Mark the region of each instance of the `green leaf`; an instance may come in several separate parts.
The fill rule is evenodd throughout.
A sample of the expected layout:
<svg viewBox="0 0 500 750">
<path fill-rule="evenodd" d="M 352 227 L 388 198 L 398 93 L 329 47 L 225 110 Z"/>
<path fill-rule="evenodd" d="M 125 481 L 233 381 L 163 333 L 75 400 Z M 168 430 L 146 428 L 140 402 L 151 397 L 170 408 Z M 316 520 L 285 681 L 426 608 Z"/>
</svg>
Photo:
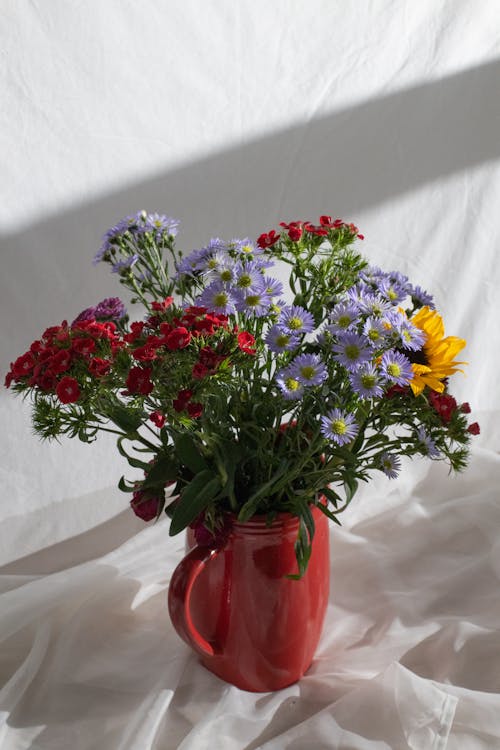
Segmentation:
<svg viewBox="0 0 500 750">
<path fill-rule="evenodd" d="M 131 483 L 127 483 L 127 481 L 123 475 L 119 480 L 118 485 L 119 489 L 124 492 L 129 493 L 134 492 L 137 488 L 136 484 L 135 482 Z"/>
<path fill-rule="evenodd" d="M 145 489 L 160 485 L 163 486 L 167 482 L 177 479 L 178 471 L 177 463 L 171 458 L 161 453 L 153 465 L 148 465 L 148 470 L 146 478 L 141 485 L 141 489 Z"/>
<path fill-rule="evenodd" d="M 207 506 L 210 501 L 217 495 L 221 488 L 219 477 L 214 475 L 211 471 L 205 470 L 196 475 L 193 479 L 182 491 L 179 497 L 177 505 L 173 514 L 169 532 L 170 536 L 177 534 L 189 525 Z"/>
<path fill-rule="evenodd" d="M 288 467 L 288 463 L 286 461 L 282 461 L 278 470 L 269 481 L 262 485 L 247 501 L 242 507 L 238 516 L 238 521 L 245 522 L 254 515 L 261 499 L 267 494 L 269 489 L 273 487 L 279 478 L 283 476 Z"/>
<path fill-rule="evenodd" d="M 339 525 L 341 525 L 341 523 L 338 519 L 336 515 L 325 505 L 321 503 L 320 502 L 317 506 L 320 511 L 324 514 L 332 521 Z"/>
<path fill-rule="evenodd" d="M 143 421 L 142 413 L 137 410 L 132 411 L 128 408 L 118 403 L 116 403 L 111 406 L 107 406 L 106 411 L 107 415 L 111 421 L 127 434 L 129 435 L 137 432 Z"/>
<path fill-rule="evenodd" d="M 206 462 L 200 454 L 193 438 L 189 433 L 183 433 L 174 438 L 175 450 L 180 462 L 193 472 L 193 474 L 198 474 L 198 473 L 208 469 Z"/>
<path fill-rule="evenodd" d="M 123 446 L 123 440 L 126 438 L 122 437 L 117 440 L 117 445 L 119 453 L 126 458 L 131 467 L 143 469 L 146 473 L 150 467 L 150 464 L 140 460 L 128 454 Z"/>
</svg>

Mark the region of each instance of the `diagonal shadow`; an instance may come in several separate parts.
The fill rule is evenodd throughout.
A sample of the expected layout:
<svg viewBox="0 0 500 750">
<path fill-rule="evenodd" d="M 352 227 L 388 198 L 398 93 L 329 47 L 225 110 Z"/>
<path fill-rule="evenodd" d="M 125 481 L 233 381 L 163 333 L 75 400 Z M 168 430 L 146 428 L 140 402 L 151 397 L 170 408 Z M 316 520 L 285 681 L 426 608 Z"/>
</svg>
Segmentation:
<svg viewBox="0 0 500 750">
<path fill-rule="evenodd" d="M 4 332 L 0 353 L 0 367 L 4 372 L 9 362 L 44 326 L 76 314 L 83 308 L 117 291 L 116 280 L 91 268 L 90 261 L 106 228 L 121 216 L 144 207 L 165 212 L 182 220 L 181 244 L 188 250 L 212 236 L 254 235 L 277 224 L 278 219 L 313 218 L 323 211 L 352 220 L 362 211 L 438 179 L 500 158 L 500 61 L 496 60 L 463 72 L 371 100 L 212 155 L 46 219 L 15 234 L 3 235 L 0 295 Z M 26 302 L 26 287 L 40 290 L 34 319 L 32 305 Z"/>
</svg>

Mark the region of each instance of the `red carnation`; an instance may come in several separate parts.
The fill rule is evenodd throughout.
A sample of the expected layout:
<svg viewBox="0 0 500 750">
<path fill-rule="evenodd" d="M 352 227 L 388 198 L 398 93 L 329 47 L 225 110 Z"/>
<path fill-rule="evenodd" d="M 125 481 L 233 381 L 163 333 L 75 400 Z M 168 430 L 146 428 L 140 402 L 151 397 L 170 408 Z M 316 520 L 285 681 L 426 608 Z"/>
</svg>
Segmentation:
<svg viewBox="0 0 500 750">
<path fill-rule="evenodd" d="M 480 434 L 480 427 L 478 423 L 474 422 L 469 425 L 467 429 L 468 432 L 473 435 L 477 435 Z"/>
<path fill-rule="evenodd" d="M 132 394 L 136 393 L 144 395 L 148 395 L 153 390 L 154 386 L 150 378 L 152 370 L 151 368 L 144 368 L 137 366 L 131 368 L 126 381 L 128 392 Z"/>
<path fill-rule="evenodd" d="M 56 393 L 61 402 L 65 404 L 76 402 L 79 398 L 81 393 L 78 382 L 75 378 L 65 375 L 57 385 L 56 389 Z"/>
<path fill-rule="evenodd" d="M 253 335 L 245 331 L 241 331 L 238 335 L 237 339 L 240 350 L 248 354 L 254 355 L 257 352 L 254 346 L 255 342 L 255 339 Z"/>
<path fill-rule="evenodd" d="M 153 412 L 149 415 L 149 419 L 160 429 L 164 426 L 165 422 L 165 416 L 162 412 L 157 410 Z"/>
<path fill-rule="evenodd" d="M 165 310 L 169 308 L 175 299 L 171 296 L 167 296 L 162 302 L 154 301 L 152 302 L 151 307 L 154 311 L 160 312 Z"/>
<path fill-rule="evenodd" d="M 432 405 L 444 424 L 448 424 L 451 420 L 453 414 L 457 407 L 457 403 L 454 397 L 448 394 L 439 394 L 433 391 L 430 395 L 429 399 Z"/>
<path fill-rule="evenodd" d="M 160 500 L 155 497 L 149 497 L 145 491 L 138 490 L 133 493 L 133 497 L 130 503 L 133 511 L 138 517 L 147 522 L 155 519 L 158 515 Z"/>
<path fill-rule="evenodd" d="M 12 374 L 16 379 L 23 376 L 28 375 L 32 372 L 35 365 L 35 358 L 31 352 L 28 352 L 18 358 L 11 366 Z"/>
<path fill-rule="evenodd" d="M 291 226 L 288 231 L 288 235 L 291 240 L 295 242 L 299 241 L 302 235 L 302 228 L 298 226 Z"/>
<path fill-rule="evenodd" d="M 280 235 L 275 230 L 271 230 L 269 233 L 262 233 L 257 240 L 257 245 L 264 249 L 272 246 L 280 239 Z"/>
<path fill-rule="evenodd" d="M 108 373 L 111 365 L 110 362 L 101 358 L 95 357 L 90 361 L 88 366 L 89 372 L 93 375 L 97 377 L 102 377 Z"/>
<path fill-rule="evenodd" d="M 203 404 L 196 402 L 189 402 L 186 407 L 186 409 L 190 417 L 196 418 L 200 417 L 203 411 Z"/>
<path fill-rule="evenodd" d="M 177 350 L 182 349 L 188 346 L 190 342 L 191 338 L 191 333 L 184 327 L 178 327 L 173 330 L 166 336 L 165 343 L 168 349 L 173 350 Z"/>
<path fill-rule="evenodd" d="M 71 352 L 68 350 L 59 350 L 56 354 L 47 361 L 47 373 L 55 375 L 61 374 L 69 369 L 71 362 Z"/>
<path fill-rule="evenodd" d="M 91 354 L 95 349 L 96 344 L 94 339 L 90 338 L 75 338 L 72 342 L 71 346 L 73 351 L 74 351 L 85 356 Z"/>
<path fill-rule="evenodd" d="M 180 389 L 177 395 L 177 398 L 173 400 L 173 407 L 177 412 L 181 412 L 185 409 L 187 404 L 191 398 L 193 394 L 192 390 L 188 389 Z"/>
<path fill-rule="evenodd" d="M 468 402 L 465 402 L 461 404 L 460 409 L 461 412 L 466 414 L 471 413 L 471 408 Z"/>
</svg>

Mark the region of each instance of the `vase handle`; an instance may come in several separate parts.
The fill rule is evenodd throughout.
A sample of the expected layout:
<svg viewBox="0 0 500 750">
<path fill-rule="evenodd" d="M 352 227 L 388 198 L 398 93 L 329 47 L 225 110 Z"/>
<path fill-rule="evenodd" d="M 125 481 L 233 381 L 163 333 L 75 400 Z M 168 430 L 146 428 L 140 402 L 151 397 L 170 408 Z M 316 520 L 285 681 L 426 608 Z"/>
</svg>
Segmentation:
<svg viewBox="0 0 500 750">
<path fill-rule="evenodd" d="M 175 628 L 180 637 L 190 646 L 201 655 L 212 657 L 221 652 L 217 645 L 209 642 L 202 636 L 196 628 L 191 617 L 190 602 L 192 590 L 195 582 L 207 563 L 216 557 L 220 550 L 219 548 L 203 546 L 196 546 L 189 552 L 177 566 L 174 571 L 170 582 L 168 594 L 168 604 L 170 617 Z"/>
</svg>

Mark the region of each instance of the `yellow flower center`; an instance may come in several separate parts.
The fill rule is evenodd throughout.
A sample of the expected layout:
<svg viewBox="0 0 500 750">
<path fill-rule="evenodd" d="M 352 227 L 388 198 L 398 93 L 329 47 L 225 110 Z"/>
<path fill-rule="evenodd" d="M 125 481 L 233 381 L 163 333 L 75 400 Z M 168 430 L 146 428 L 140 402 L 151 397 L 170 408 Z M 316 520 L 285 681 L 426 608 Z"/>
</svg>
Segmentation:
<svg viewBox="0 0 500 750">
<path fill-rule="evenodd" d="M 289 319 L 289 323 L 288 324 L 290 329 L 295 330 L 299 330 L 301 329 L 303 325 L 303 321 L 298 317 L 293 317 Z"/>
<path fill-rule="evenodd" d="M 223 307 L 227 304 L 228 300 L 228 295 L 224 292 L 218 292 L 214 297 L 213 299 L 216 307 Z"/>
<path fill-rule="evenodd" d="M 396 363 L 390 363 L 387 367 L 387 371 L 390 376 L 394 377 L 398 377 L 401 373 L 401 367 Z"/>
<path fill-rule="evenodd" d="M 287 378 L 285 382 L 286 388 L 290 391 L 297 391 L 300 387 L 300 383 L 295 379 L 290 377 L 288 378 Z"/>
<path fill-rule="evenodd" d="M 312 365 L 307 365 L 300 368 L 302 369 L 300 370 L 301 374 L 304 378 L 304 379 L 309 380 L 313 378 L 315 374 L 315 369 Z"/>
<path fill-rule="evenodd" d="M 340 419 L 336 419 L 338 420 L 333 420 L 331 423 L 331 428 L 332 432 L 338 435 L 342 435 L 346 433 L 347 429 L 346 425 L 344 421 Z"/>
</svg>

